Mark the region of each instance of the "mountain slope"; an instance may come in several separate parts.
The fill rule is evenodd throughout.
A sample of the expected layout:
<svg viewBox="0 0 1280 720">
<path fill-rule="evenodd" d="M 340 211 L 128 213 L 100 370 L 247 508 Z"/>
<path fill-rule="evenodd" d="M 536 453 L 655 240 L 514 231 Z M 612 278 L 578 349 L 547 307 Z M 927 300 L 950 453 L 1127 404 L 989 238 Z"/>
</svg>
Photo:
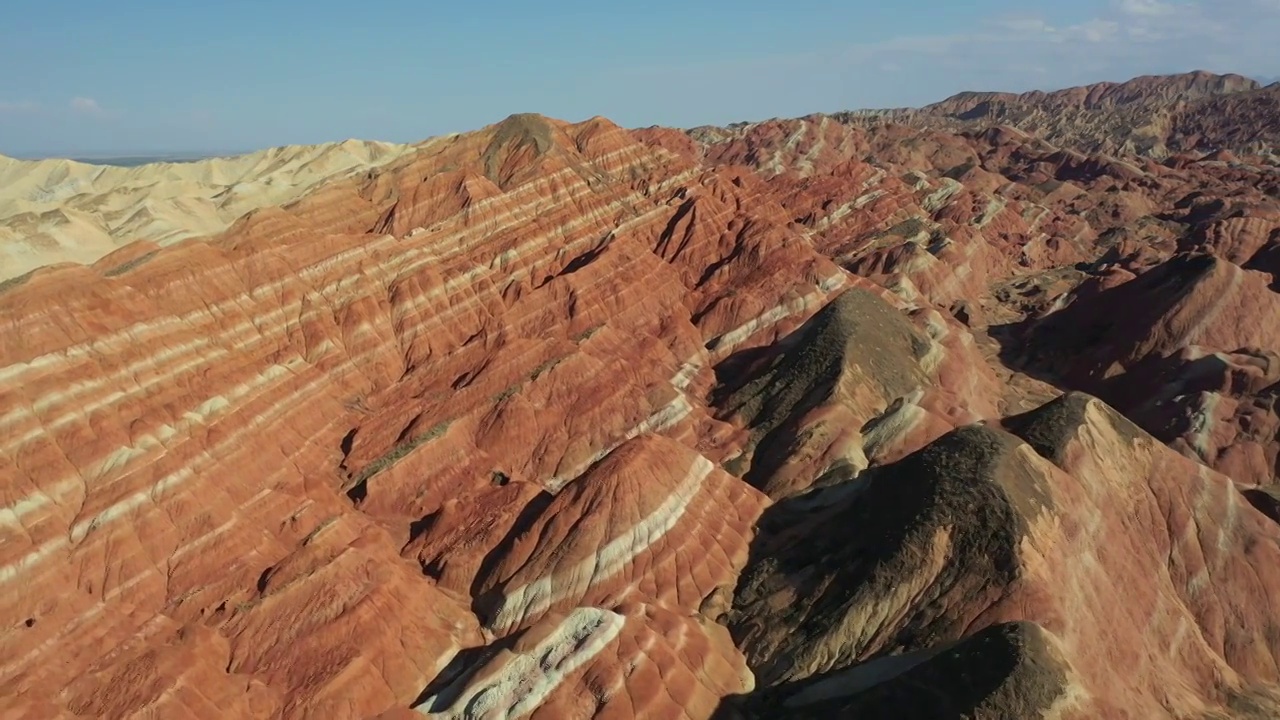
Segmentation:
<svg viewBox="0 0 1280 720">
<path fill-rule="evenodd" d="M 1274 155 L 1280 145 L 1280 130 L 1270 120 L 1280 112 L 1280 85 L 1263 86 L 1256 81 L 1240 76 L 1198 72 L 1169 76 L 1146 76 L 1120 83 L 1101 83 L 1049 92 L 1037 91 L 1024 93 L 966 92 L 919 109 L 847 113 L 836 117 L 865 124 L 887 121 L 956 132 L 1006 124 L 1061 146 L 1088 153 L 1137 154 L 1162 159 L 1178 153 L 1205 153 L 1224 150 L 1247 154 Z"/>
<path fill-rule="evenodd" d="M 1280 530 L 1274 501 L 1280 482 L 1279 341 L 1272 318 L 1280 304 L 1280 174 L 1257 157 L 1149 158 L 1079 152 L 1007 126 L 957 134 L 896 124 L 865 126 L 821 116 L 687 132 L 516 115 L 486 129 L 427 142 L 376 168 L 327 181 L 285 204 L 254 209 L 218 234 L 163 246 L 135 241 L 90 265 L 47 266 L 0 286 L 0 690 L 13 717 L 510 718 L 1049 717 L 1275 718 L 1280 711 Z"/>
<path fill-rule="evenodd" d="M 59 159 L 28 161 L 0 156 L 0 280 L 15 277 L 39 266 L 63 262 L 89 263 L 134 240 L 148 240 L 163 246 L 193 236 L 215 234 L 251 209 L 284 203 L 303 195 L 329 179 L 383 165 L 412 150 L 411 146 L 353 140 L 322 145 L 278 147 L 242 156 L 177 163 L 156 163 L 127 168 L 88 164 Z"/>
</svg>

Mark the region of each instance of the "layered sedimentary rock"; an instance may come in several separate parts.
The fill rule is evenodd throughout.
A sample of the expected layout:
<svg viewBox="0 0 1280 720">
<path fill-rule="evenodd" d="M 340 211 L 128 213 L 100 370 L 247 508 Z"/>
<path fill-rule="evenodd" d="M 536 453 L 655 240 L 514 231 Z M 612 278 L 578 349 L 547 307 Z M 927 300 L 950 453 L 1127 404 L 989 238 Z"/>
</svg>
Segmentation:
<svg viewBox="0 0 1280 720">
<path fill-rule="evenodd" d="M 147 240 L 164 246 L 188 238 L 218 233 L 249 210 L 288 202 L 311 192 L 326 181 L 375 168 L 415 150 L 414 146 L 350 140 L 313 146 L 288 146 L 232 157 L 126 167 L 96 165 L 60 159 L 31 161 L 0 157 L 0 281 L 20 276 L 35 268 L 62 262 L 91 263 L 132 241 Z"/>
<path fill-rule="evenodd" d="M 1038 366 L 1061 373 L 1066 382 L 1106 397 L 1158 436 L 1189 455 L 1248 484 L 1270 484 L 1280 475 L 1280 415 L 1276 404 L 1280 380 L 1280 295 L 1269 290 L 1270 277 L 1209 254 L 1179 255 L 1131 281 L 1086 295 L 1033 326 L 1032 332 L 1044 354 L 1033 361 Z M 1081 353 L 1063 353 L 1065 347 L 1090 348 Z M 1132 308 L 1127 314 L 1116 314 L 1116 307 Z M 1106 337 L 1105 346 L 1094 339 Z"/>
<path fill-rule="evenodd" d="M 743 454 L 732 459 L 746 479 L 776 498 L 802 493 L 814 484 L 852 476 L 874 463 L 884 463 L 916 449 L 954 427 L 999 414 L 992 399 L 998 381 L 973 349 L 971 337 L 937 313 L 916 313 L 913 319 L 873 292 L 856 287 L 838 296 L 771 354 L 759 359 L 744 358 L 741 366 L 729 365 L 724 374 L 749 378 L 744 384 L 727 383 L 720 389 L 727 395 L 720 403 L 730 417 L 745 425 L 752 434 Z"/>
<path fill-rule="evenodd" d="M 492 569 L 479 578 L 478 607 L 488 627 L 503 634 L 534 621 L 549 610 L 586 605 L 610 606 L 642 599 L 668 607 L 717 615 L 715 603 L 727 605 L 726 596 L 746 559 L 749 534 L 767 500 L 702 457 L 671 440 L 644 437 L 627 442 L 566 487 L 541 512 L 538 518 L 496 557 Z"/>
<path fill-rule="evenodd" d="M 985 335 L 1000 343 L 1001 364 L 1014 368 L 1001 408 L 1023 409 L 1048 398 L 1043 380 L 1098 394 L 1134 418 L 1148 431 L 1249 484 L 1277 483 L 1276 457 L 1280 444 L 1275 417 L 1271 355 L 1280 351 L 1274 331 L 1280 307 L 1275 265 L 1280 174 L 1264 163 L 1210 157 L 1166 162 L 1081 154 L 1007 126 L 961 136 L 893 126 L 871 129 L 825 116 L 693 132 L 707 145 L 702 154 L 715 163 L 750 163 L 768 175 L 816 247 L 850 270 L 889 288 L 909 305 L 938 308 Z"/>
<path fill-rule="evenodd" d="M 800 323 L 848 280 L 839 269 L 801 244 L 754 187 L 646 145 L 600 119 L 575 126 L 523 115 L 487 131 L 432 145 L 370 177 L 337 183 L 289 207 L 249 215 L 224 236 L 146 255 L 122 273 L 75 267 L 44 270 L 4 290 L 4 487 L 9 514 L 4 545 L 6 694 L 26 698 L 29 716 L 118 711 L 146 703 L 160 682 L 244 683 L 262 688 L 258 711 L 267 716 L 364 716 L 412 701 L 460 649 L 485 643 L 470 597 L 490 588 L 501 595 L 574 568 L 531 554 L 526 570 L 500 556 L 485 558 L 554 494 L 603 530 L 576 540 L 581 563 L 617 547 L 611 571 L 573 585 L 573 602 L 628 599 L 618 582 L 639 587 L 637 599 L 690 613 L 731 587 L 763 497 L 712 464 L 739 451 L 739 431 L 713 417 L 705 402 L 715 353 L 770 340 L 788 323 Z M 124 670 L 131 656 L 110 649 L 140 645 L 167 627 L 213 630 L 213 649 L 183 677 L 150 680 Z M 694 203 L 704 232 L 674 245 L 676 217 Z M 117 705 L 85 705 L 94 689 L 72 682 L 89 674 L 114 688 Z M 603 459 L 639 472 L 631 490 L 591 468 Z M 471 561 L 455 540 L 433 553 L 442 534 L 479 546 Z M 656 478 L 644 455 L 656 453 L 674 465 Z M 675 447 L 653 450 L 653 435 L 668 435 Z M 738 507 L 739 520 L 711 509 L 721 504 Z M 617 514 L 595 513 L 608 497 Z M 696 559 L 707 571 L 683 575 Z M 724 554 L 705 553 L 713 539 Z"/>
<path fill-rule="evenodd" d="M 1263 86 L 1256 81 L 1236 74 L 1214 75 L 1203 70 L 1179 75 L 1138 77 L 1122 83 L 1106 82 L 1048 92 L 1035 91 L 1019 94 L 995 92 L 964 92 L 922 108 L 850 113 L 841 118 L 862 124 L 876 124 L 886 121 L 955 131 L 1006 123 L 1045 139 L 1089 153 L 1133 154 L 1161 158 L 1187 152 L 1213 152 L 1225 150 L 1273 155 L 1278 140 L 1273 121 L 1280 108 L 1280 84 Z"/>
<path fill-rule="evenodd" d="M 128 244 L 92 265 L 46 267 L 0 286 L 0 659 L 0 693 L 13 717 L 833 717 L 1274 717 L 1280 706 L 1276 497 L 1280 179 L 1264 158 L 1223 153 L 1164 159 L 1082 151 L 1005 125 L 960 133 L 823 116 L 712 129 L 626 131 L 600 118 L 574 124 L 523 114 L 474 133 L 435 139 L 360 175 L 333 179 L 283 206 L 265 205 L 210 238 Z M 1091 113 L 1143 105 L 1120 87 L 1080 100 Z M 1215 101 L 1256 91 L 1194 77 L 1190 88 Z"/>
<path fill-rule="evenodd" d="M 756 701 L 764 708 L 794 708 L 814 718 L 839 708 L 882 716 L 935 676 L 940 683 L 960 666 L 983 669 L 984 675 L 940 693 L 941 698 L 906 701 L 951 716 L 980 711 L 994 717 L 1195 716 L 1248 701 L 1275 713 L 1279 696 L 1256 685 L 1275 682 L 1280 641 L 1274 632 L 1280 547 L 1276 525 L 1247 503 L 1232 482 L 1165 447 L 1096 400 L 1076 393 L 1006 423 L 1007 430 L 984 426 L 965 427 L 860 480 L 773 508 L 738 591 L 731 625 L 761 685 L 772 687 Z M 1140 589 L 1121 579 L 1142 577 Z"/>
<path fill-rule="evenodd" d="M 469 670 L 415 707 L 420 714 L 396 713 L 403 717 L 463 718 L 500 717 L 558 718 L 600 717 L 709 718 L 718 711 L 723 697 L 745 693 L 753 688 L 752 677 L 725 628 L 698 616 L 672 612 L 656 606 L 625 604 L 614 609 L 583 607 L 550 615 L 498 645 L 487 649 Z"/>
</svg>

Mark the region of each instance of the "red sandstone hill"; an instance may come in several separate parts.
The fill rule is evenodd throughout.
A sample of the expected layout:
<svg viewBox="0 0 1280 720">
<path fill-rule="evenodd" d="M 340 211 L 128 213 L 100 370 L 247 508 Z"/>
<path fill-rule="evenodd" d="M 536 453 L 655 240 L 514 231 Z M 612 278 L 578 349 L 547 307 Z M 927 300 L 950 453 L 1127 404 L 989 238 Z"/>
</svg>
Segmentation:
<svg viewBox="0 0 1280 720">
<path fill-rule="evenodd" d="M 1254 155 L 1155 158 L 1081 151 L 1009 126 L 960 132 L 819 116 L 722 128 L 625 130 L 599 117 L 578 124 L 521 114 L 479 131 L 435 140 L 376 169 L 326 183 L 288 205 L 255 210 L 218 235 L 162 248 L 137 242 L 89 266 L 51 266 L 0 286 L 0 584 L 0 690 L 6 717 L 382 718 L 1276 717 L 1280 707 L 1280 532 L 1275 502 L 1280 460 L 1280 173 Z M 1113 88 L 1081 103 L 1122 107 L 1130 95 Z"/>
<path fill-rule="evenodd" d="M 1128 106 L 1184 103 L 1209 98 L 1256 90 L 1263 86 L 1257 81 L 1236 74 L 1218 75 L 1202 71 L 1198 71 L 1179 75 L 1142 76 L 1123 82 L 1107 82 L 1053 91 L 1033 91 L 1020 94 L 993 92 L 964 92 L 922 108 L 927 112 L 952 115 L 964 115 L 984 103 L 1039 105 L 1046 110 L 1110 110 Z"/>
<path fill-rule="evenodd" d="M 867 124 L 887 121 L 956 132 L 999 125 L 1010 125 L 1067 148 L 1089 153 L 1128 153 L 1163 159 L 1180 153 L 1206 153 L 1222 150 L 1274 156 L 1280 146 L 1280 129 L 1273 120 L 1280 112 L 1280 83 L 1267 86 L 1238 75 L 1217 75 L 1201 71 L 1179 75 L 1142 77 L 1119 83 L 1107 82 L 1049 92 L 1035 91 L 1019 94 L 995 92 L 966 92 L 918 109 L 848 113 L 840 116 L 847 121 Z"/>
</svg>

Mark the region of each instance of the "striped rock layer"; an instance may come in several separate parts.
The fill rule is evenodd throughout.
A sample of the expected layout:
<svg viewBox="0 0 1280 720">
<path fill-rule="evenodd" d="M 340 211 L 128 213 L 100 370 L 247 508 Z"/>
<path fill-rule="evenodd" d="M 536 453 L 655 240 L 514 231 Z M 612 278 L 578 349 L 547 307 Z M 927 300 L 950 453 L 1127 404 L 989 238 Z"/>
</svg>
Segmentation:
<svg viewBox="0 0 1280 720">
<path fill-rule="evenodd" d="M 511 718 L 669 717 L 942 714 L 1201 717 L 1228 708 L 1270 708 L 1280 676 L 1274 632 L 1278 526 L 1256 507 L 1276 445 L 1266 426 L 1276 336 L 1255 318 L 1273 311 L 1264 169 L 1218 161 L 1160 164 L 1078 154 L 1009 129 L 959 136 L 895 126 L 874 130 L 823 116 L 712 131 L 624 130 L 600 118 L 574 124 L 521 114 L 478 132 L 436 139 L 385 165 L 241 217 L 223 235 L 166 246 L 129 244 L 89 266 L 48 267 L 0 286 L 0 693 L 12 717 Z M 1053 325 L 1150 285 L 1165 299 L 1074 342 L 1089 348 L 1060 365 Z M 1019 415 L 1057 392 L 1046 380 L 1087 389 L 1130 411 L 1159 441 L 1093 399 L 1077 396 Z M 1220 396 L 1202 424 L 1161 426 L 1194 390 Z M 1194 187 L 1237 187 L 1251 214 L 1186 198 Z M 983 666 L 985 675 L 929 701 L 917 688 L 935 687 L 958 666 Z M 1151 389 L 1113 379 L 1131 374 L 1167 380 Z M 1140 244 L 1123 227 L 1150 227 Z M 1252 328 L 1228 332 L 1218 317 Z"/>
<path fill-rule="evenodd" d="M 902 460 L 866 474 L 860 480 L 777 505 L 760 542 L 767 547 L 741 582 L 730 625 L 763 690 L 754 710 L 800 717 L 880 716 L 892 707 L 909 717 L 1208 717 L 1229 706 L 1242 717 L 1268 717 L 1280 709 L 1275 680 L 1280 669 L 1280 637 L 1273 630 L 1280 603 L 1280 526 L 1250 506 L 1231 480 L 1174 453 L 1096 399 L 1071 393 L 1039 409 L 1007 420 L 1005 429 L 980 424 L 955 431 Z"/>
<path fill-rule="evenodd" d="M 716 651 L 686 668 L 690 691 L 707 699 L 746 689 L 749 676 L 724 632 L 686 617 L 726 610 L 765 496 L 715 465 L 741 445 L 741 432 L 708 410 L 716 358 L 784 334 L 854 279 L 797 240 L 753 173 L 708 171 L 599 119 L 576 125 L 519 115 L 479 133 L 437 141 L 375 173 L 336 183 L 286 207 L 250 213 L 223 236 L 132 257 L 128 247 L 93 267 L 58 267 L 6 287 L 3 297 L 3 540 L 4 691 L 24 717 L 123 716 L 144 711 L 223 717 L 223 697 L 239 697 L 234 713 L 262 717 L 365 717 L 413 702 L 460 652 L 535 624 L 547 613 L 597 606 L 605 619 L 630 602 L 653 606 L 611 630 L 625 646 L 675 632 L 670 652 L 684 653 L 689 632 Z M 677 225 L 691 216 L 700 224 L 696 237 L 682 237 Z"/>
</svg>

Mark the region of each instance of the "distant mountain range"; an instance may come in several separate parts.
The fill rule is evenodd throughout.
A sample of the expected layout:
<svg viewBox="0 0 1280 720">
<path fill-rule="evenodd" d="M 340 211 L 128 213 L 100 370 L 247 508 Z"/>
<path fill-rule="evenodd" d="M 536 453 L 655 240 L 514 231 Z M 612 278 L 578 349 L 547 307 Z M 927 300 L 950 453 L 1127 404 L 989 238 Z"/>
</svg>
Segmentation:
<svg viewBox="0 0 1280 720">
<path fill-rule="evenodd" d="M 899 115 L 814 116 L 699 130 L 622 128 L 600 116 L 574 123 L 528 114 L 409 146 L 353 141 L 135 169 L 0 158 L 0 279 L 0 353 L 0 676 L 6 718 L 156 717 L 393 720 L 504 718 L 737 720 L 859 718 L 1280 718 L 1280 162 L 1205 148 L 1263 148 L 1280 130 L 1276 89 L 1239 76 L 1195 73 L 1039 93 L 967 93 Z"/>
<path fill-rule="evenodd" d="M 131 167 L 146 164 L 164 162 L 172 163 L 189 162 L 212 158 L 224 158 L 252 154 L 255 150 L 189 150 L 181 151 L 157 149 L 131 149 L 112 152 L 52 150 L 25 152 L 4 152 L 0 148 L 0 153 L 14 159 L 25 160 L 66 159 L 89 164 Z"/>
<path fill-rule="evenodd" d="M 191 154 L 143 155 L 87 158 L 79 161 L 58 158 L 31 160 L 0 157 L 0 279 L 21 274 L 37 266 L 60 261 L 91 262 L 132 240 L 149 240 L 163 245 L 190 237 L 218 232 L 246 213 L 263 206 L 288 202 L 328 179 L 382 165 L 412 150 L 408 145 L 353 140 L 312 146 L 285 146 L 232 157 L 202 158 Z M 153 192 L 159 183 L 165 191 Z"/>
<path fill-rule="evenodd" d="M 849 112 L 836 115 L 842 121 L 863 125 L 891 122 L 956 132 L 999 125 L 1011 126 L 1067 148 L 1089 153 L 1136 154 L 1159 159 L 1184 152 L 1204 153 L 1225 150 L 1249 154 L 1272 155 L 1280 145 L 1280 126 L 1272 120 L 1280 115 L 1280 84 L 1268 84 L 1236 74 L 1220 75 L 1199 71 L 1177 75 L 1145 76 L 1119 83 L 1105 82 L 1048 92 L 964 92 L 922 108 Z"/>
<path fill-rule="evenodd" d="M 87 164 L 126 167 L 134 167 L 148 164 L 164 162 L 169 163 L 185 163 L 194 162 L 211 157 L 215 157 L 218 155 L 193 154 L 175 154 L 171 155 L 157 154 L 143 154 L 70 157 L 71 160 Z"/>
</svg>

